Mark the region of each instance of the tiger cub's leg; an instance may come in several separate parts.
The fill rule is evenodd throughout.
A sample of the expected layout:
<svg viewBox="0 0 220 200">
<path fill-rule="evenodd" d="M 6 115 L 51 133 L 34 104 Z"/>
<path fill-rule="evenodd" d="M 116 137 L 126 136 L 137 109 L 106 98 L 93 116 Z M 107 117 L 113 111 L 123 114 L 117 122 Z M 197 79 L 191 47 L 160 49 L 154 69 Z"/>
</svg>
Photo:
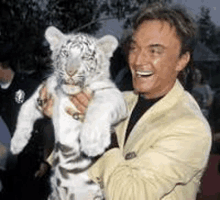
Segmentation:
<svg viewBox="0 0 220 200">
<path fill-rule="evenodd" d="M 68 190 L 70 189 L 66 187 L 59 187 L 58 190 L 59 191 L 59 195 L 61 198 L 61 200 L 76 200 L 74 196 L 74 193 L 72 193 Z"/>
<path fill-rule="evenodd" d="M 60 191 L 60 187 L 58 187 L 58 184 L 57 179 L 54 173 L 54 170 L 53 173 L 51 177 L 50 176 L 51 191 L 52 189 L 50 196 L 49 194 L 48 200 L 62 200 L 62 198 L 60 194 L 63 192 Z"/>
<path fill-rule="evenodd" d="M 98 186 L 94 184 L 95 185 L 89 185 L 79 188 L 72 188 L 75 190 L 71 190 L 75 192 L 74 194 L 75 198 L 75 200 L 104 200 L 104 196 L 99 186 Z"/>
</svg>

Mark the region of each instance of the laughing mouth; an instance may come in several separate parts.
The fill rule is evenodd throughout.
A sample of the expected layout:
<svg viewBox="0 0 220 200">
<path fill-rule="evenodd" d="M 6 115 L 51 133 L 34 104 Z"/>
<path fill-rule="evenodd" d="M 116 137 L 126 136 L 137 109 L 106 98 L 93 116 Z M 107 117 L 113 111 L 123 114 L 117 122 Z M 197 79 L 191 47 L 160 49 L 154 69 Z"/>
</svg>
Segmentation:
<svg viewBox="0 0 220 200">
<path fill-rule="evenodd" d="M 154 74 L 153 73 L 152 71 L 136 71 L 137 78 L 138 77 L 148 77 Z"/>
</svg>

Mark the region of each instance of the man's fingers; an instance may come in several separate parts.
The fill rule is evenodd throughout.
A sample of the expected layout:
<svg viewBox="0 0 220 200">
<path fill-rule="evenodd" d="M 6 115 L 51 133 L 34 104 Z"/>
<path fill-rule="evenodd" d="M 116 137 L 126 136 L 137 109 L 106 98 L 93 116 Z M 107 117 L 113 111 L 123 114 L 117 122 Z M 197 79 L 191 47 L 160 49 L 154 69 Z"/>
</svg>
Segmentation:
<svg viewBox="0 0 220 200">
<path fill-rule="evenodd" d="M 48 117 L 52 117 L 53 111 L 53 100 L 54 99 L 51 98 L 47 99 L 47 100 L 43 105 L 42 107 L 44 115 L 46 115 Z"/>
<path fill-rule="evenodd" d="M 84 90 L 84 91 L 72 96 L 70 96 L 70 99 L 72 102 L 81 113 L 85 113 L 86 109 L 87 109 L 89 102 L 92 98 L 93 94 L 92 91 L 91 91 L 87 89 L 88 90 Z"/>
<path fill-rule="evenodd" d="M 75 106 L 79 112 L 84 114 L 87 107 L 87 105 L 85 106 L 86 105 L 81 103 L 82 99 L 80 102 L 79 99 L 75 96 L 71 96 L 70 99 L 71 101 Z M 83 99 L 84 103 L 86 102 L 85 98 L 84 101 Z"/>
<path fill-rule="evenodd" d="M 83 121 L 84 117 L 84 114 L 82 113 L 75 112 L 77 111 L 71 107 L 66 107 L 65 109 L 67 113 L 71 116 L 76 120 L 78 120 Z"/>
<path fill-rule="evenodd" d="M 48 94 L 47 88 L 43 85 L 41 89 L 40 88 L 39 97 L 37 100 L 38 105 L 38 109 L 42 111 L 44 115 L 51 118 L 53 113 L 53 105 L 54 101 L 51 95 Z"/>
<path fill-rule="evenodd" d="M 88 100 L 91 100 L 93 96 L 93 91 L 88 88 L 86 88 L 83 92 L 87 97 Z"/>
<path fill-rule="evenodd" d="M 76 93 L 75 97 L 80 104 L 82 104 L 83 107 L 87 107 L 89 102 L 88 96 L 84 93 L 82 92 L 77 94 Z"/>
<path fill-rule="evenodd" d="M 47 92 L 48 94 L 47 89 L 45 85 L 43 85 L 40 91 L 40 98 L 43 99 L 47 99 Z"/>
<path fill-rule="evenodd" d="M 39 177 L 39 178 L 45 175 L 49 167 L 47 166 L 49 165 L 43 162 L 40 164 L 40 166 L 39 170 L 35 173 L 35 177 Z"/>
<path fill-rule="evenodd" d="M 72 116 L 75 112 L 73 108 L 69 107 L 66 107 L 65 109 L 68 114 Z"/>
<path fill-rule="evenodd" d="M 79 103 L 83 104 L 84 107 L 88 107 L 88 104 L 91 99 L 92 99 L 92 94 L 93 96 L 92 92 L 93 91 L 91 91 L 87 89 L 88 90 L 84 90 L 84 91 L 77 94 L 75 96 L 79 102 Z"/>
</svg>

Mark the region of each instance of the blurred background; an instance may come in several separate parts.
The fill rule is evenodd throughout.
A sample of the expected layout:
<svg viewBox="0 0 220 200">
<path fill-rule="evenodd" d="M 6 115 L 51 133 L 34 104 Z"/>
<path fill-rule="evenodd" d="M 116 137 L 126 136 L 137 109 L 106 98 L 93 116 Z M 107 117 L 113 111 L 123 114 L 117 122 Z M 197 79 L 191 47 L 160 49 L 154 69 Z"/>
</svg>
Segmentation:
<svg viewBox="0 0 220 200">
<path fill-rule="evenodd" d="M 220 0 L 73 0 L 0 0 L 0 43 L 11 42 L 14 46 L 15 50 L 11 58 L 17 71 L 27 73 L 37 79 L 43 80 L 50 69 L 50 53 L 48 44 L 43 36 L 46 28 L 51 25 L 55 26 L 65 33 L 78 32 L 78 31 L 91 34 L 98 37 L 108 34 L 116 36 L 121 44 L 130 30 L 131 24 L 131 19 L 142 6 L 158 1 L 166 2 L 170 4 L 179 4 L 185 6 L 196 20 L 198 27 L 198 41 L 194 51 L 193 57 L 194 63 L 188 69 L 184 77 L 184 81 L 186 89 L 193 94 L 201 107 L 211 126 L 213 135 L 213 141 L 216 145 L 212 150 L 208 167 L 202 182 L 201 190 L 198 196 L 198 200 L 205 199 L 220 199 L 220 172 L 219 168 L 220 156 L 220 149 L 218 145 L 220 141 L 220 45 Z M 112 59 L 111 74 L 113 79 L 122 91 L 132 89 L 130 76 L 124 54 L 120 45 Z M 7 128 L 0 117 L 0 141 L 7 145 L 10 143 L 10 137 Z"/>
</svg>

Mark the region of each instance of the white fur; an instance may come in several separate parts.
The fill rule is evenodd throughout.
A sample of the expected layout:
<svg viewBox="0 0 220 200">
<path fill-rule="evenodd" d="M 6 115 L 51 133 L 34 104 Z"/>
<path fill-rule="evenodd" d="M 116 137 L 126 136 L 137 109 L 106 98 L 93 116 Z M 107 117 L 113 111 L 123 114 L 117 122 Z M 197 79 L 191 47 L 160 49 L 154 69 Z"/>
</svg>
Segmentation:
<svg viewBox="0 0 220 200">
<path fill-rule="evenodd" d="M 117 40 L 112 36 L 105 36 L 100 39 L 92 38 L 91 36 L 87 36 L 91 42 L 90 50 L 95 51 L 95 56 L 97 65 L 94 73 L 85 71 L 85 66 L 93 67 L 95 62 L 89 60 L 90 56 L 85 61 L 80 57 L 82 53 L 79 53 L 78 47 L 70 48 L 68 52 L 71 54 L 65 57 L 65 48 L 63 51 L 64 56 L 57 58 L 61 53 L 60 48 L 67 41 L 76 37 L 73 33 L 68 35 L 64 34 L 54 27 L 49 27 L 46 31 L 45 35 L 50 45 L 52 52 L 52 56 L 54 72 L 46 81 L 46 86 L 48 90 L 48 95 L 52 95 L 54 100 L 53 109 L 53 114 L 52 118 L 55 131 L 55 142 L 59 142 L 73 148 L 78 154 L 82 151 L 89 156 L 96 156 L 103 153 L 110 143 L 111 127 L 122 120 L 127 117 L 127 109 L 122 94 L 116 87 L 109 77 L 109 60 L 118 44 Z M 39 92 L 42 87 L 41 84 L 31 98 L 24 103 L 19 113 L 18 120 L 15 132 L 11 142 L 11 150 L 13 154 L 18 154 L 27 144 L 31 136 L 30 134 L 35 120 L 43 116 L 41 112 L 37 107 L 37 99 L 39 96 Z M 83 122 L 76 120 L 66 112 L 65 107 L 72 107 L 77 113 L 77 109 L 69 99 L 69 94 L 73 95 L 86 88 L 93 91 L 94 95 L 92 100 L 89 105 Z M 83 186 L 79 184 L 81 181 L 75 181 L 76 186 L 71 179 L 70 182 L 67 181 L 63 186 L 74 185 L 74 190 L 81 190 Z M 60 161 L 63 168 L 68 167 L 66 161 Z M 83 84 L 77 84 L 83 79 L 79 79 L 81 75 L 85 76 Z M 68 83 L 75 82 L 76 85 L 65 84 L 61 81 L 67 81 Z M 73 76 L 67 76 L 69 72 L 74 72 Z M 87 174 L 83 175 L 88 179 Z M 76 41 L 80 40 L 81 34 L 80 37 Z M 86 48 L 85 52 L 89 51 Z"/>
</svg>

